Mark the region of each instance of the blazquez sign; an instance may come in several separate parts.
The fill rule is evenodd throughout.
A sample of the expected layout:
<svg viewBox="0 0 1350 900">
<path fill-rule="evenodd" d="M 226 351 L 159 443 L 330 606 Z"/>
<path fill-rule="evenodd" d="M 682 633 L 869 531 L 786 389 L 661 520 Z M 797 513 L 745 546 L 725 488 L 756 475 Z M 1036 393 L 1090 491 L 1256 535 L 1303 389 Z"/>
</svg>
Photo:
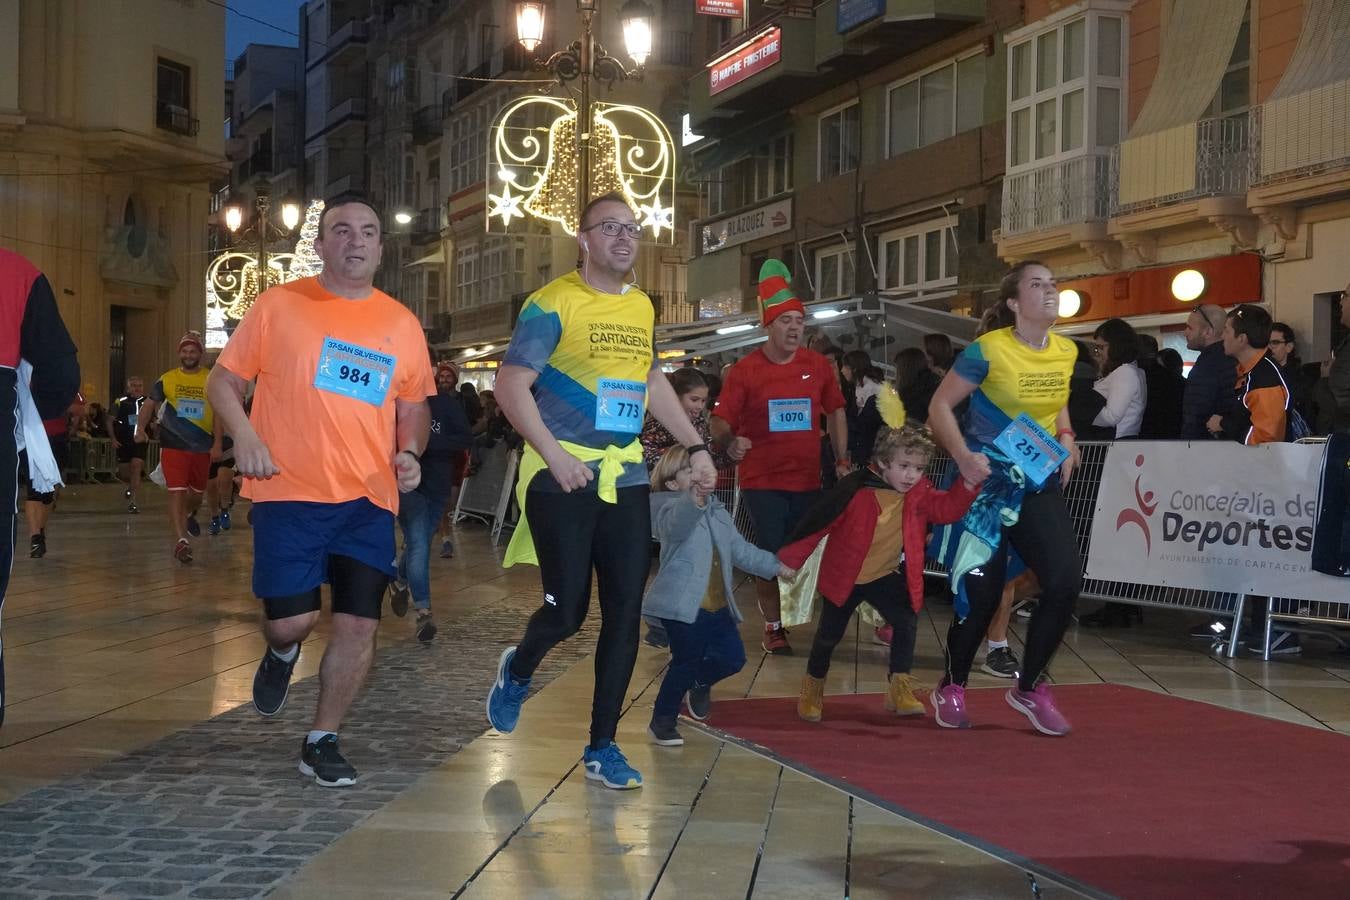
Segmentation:
<svg viewBox="0 0 1350 900">
<path fill-rule="evenodd" d="M 1106 456 L 1092 529 L 1093 533 L 1086 573 L 1089 578 L 1125 582 L 1146 581 L 1169 586 L 1313 600 L 1325 599 L 1344 590 L 1344 585 L 1311 569 L 1311 551 L 1324 446 L 1280 443 L 1251 447 L 1225 442 L 1194 444 L 1132 441 L 1113 445 Z"/>
<path fill-rule="evenodd" d="M 751 210 L 704 224 L 701 228 L 702 236 L 702 252 L 707 254 L 756 239 L 789 230 L 792 226 L 791 219 L 791 199 L 785 199 Z"/>
<path fill-rule="evenodd" d="M 781 28 L 773 27 L 756 38 L 714 61 L 708 65 L 710 80 L 710 95 L 714 95 L 778 63 L 781 58 Z"/>
</svg>

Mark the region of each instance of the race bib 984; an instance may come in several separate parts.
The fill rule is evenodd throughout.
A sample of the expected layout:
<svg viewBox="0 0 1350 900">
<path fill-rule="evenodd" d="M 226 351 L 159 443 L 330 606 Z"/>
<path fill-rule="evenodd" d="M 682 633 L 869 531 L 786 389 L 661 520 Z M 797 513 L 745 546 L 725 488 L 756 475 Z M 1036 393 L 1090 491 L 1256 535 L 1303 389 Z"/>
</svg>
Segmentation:
<svg viewBox="0 0 1350 900">
<path fill-rule="evenodd" d="M 325 337 L 313 386 L 320 390 L 338 394 L 378 406 L 383 404 L 391 382 L 396 360 L 393 356 L 354 344 Z"/>
</svg>

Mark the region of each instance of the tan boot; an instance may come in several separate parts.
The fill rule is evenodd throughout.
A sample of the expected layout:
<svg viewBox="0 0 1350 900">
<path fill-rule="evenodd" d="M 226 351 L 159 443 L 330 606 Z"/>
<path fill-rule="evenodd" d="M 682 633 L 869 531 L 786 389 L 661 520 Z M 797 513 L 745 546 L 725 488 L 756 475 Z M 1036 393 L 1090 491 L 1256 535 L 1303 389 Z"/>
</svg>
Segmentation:
<svg viewBox="0 0 1350 900">
<path fill-rule="evenodd" d="M 925 714 L 926 710 L 923 704 L 915 695 L 915 683 L 911 675 L 906 673 L 892 673 L 889 677 L 889 685 L 884 702 L 886 710 L 893 712 L 900 716 L 921 716 Z"/>
<path fill-rule="evenodd" d="M 824 680 L 815 678 L 806 673 L 803 678 L 798 704 L 798 714 L 801 719 L 811 722 L 821 722 L 823 711 L 823 690 Z"/>
</svg>

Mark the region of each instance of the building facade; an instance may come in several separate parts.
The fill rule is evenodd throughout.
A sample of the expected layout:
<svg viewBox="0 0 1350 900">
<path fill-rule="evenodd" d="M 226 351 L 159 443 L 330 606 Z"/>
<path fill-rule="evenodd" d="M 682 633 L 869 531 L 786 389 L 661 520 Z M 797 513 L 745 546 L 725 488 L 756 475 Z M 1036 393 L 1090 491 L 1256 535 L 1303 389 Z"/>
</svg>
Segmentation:
<svg viewBox="0 0 1350 900">
<path fill-rule="evenodd" d="M 1020 3 L 953 0 L 913 3 L 900 0 L 761 3 L 751 1 L 742 20 L 705 21 L 700 37 L 702 68 L 688 81 L 691 140 L 688 172 L 702 199 L 701 219 L 694 222 L 688 287 L 704 316 L 754 310 L 759 267 L 768 256 L 782 259 L 794 273 L 794 284 L 803 297 L 816 300 L 861 298 L 872 315 L 828 327 L 836 343 L 887 359 L 931 329 L 970 334 L 983 297 L 1001 274 L 992 235 L 1000 213 L 1004 152 L 1003 103 L 1005 52 L 1002 34 L 1021 24 Z"/>
<path fill-rule="evenodd" d="M 176 341 L 186 328 L 203 328 L 210 185 L 227 173 L 223 149 L 225 9 L 206 3 L 158 2 L 154 17 L 124 15 L 123 4 L 0 0 L 0 243 L 28 257 L 47 274 L 79 352 L 85 397 L 98 401 L 118 395 L 128 374 L 153 377 L 176 363 Z"/>
<path fill-rule="evenodd" d="M 1350 66 L 1339 42 L 1350 36 L 1350 4 L 1327 0 L 1092 0 L 1072 4 L 1027 2 L 1027 25 L 1008 35 L 1007 173 L 998 248 L 1004 259 L 1044 258 L 1086 300 L 1077 318 L 1089 322 L 1120 314 L 1179 346 L 1181 326 L 1193 302 L 1262 302 L 1297 331 L 1303 360 L 1325 360 L 1339 334 L 1334 300 L 1350 276 L 1340 256 L 1350 234 Z M 1191 301 L 1179 299 L 1171 289 L 1171 278 L 1186 268 L 1201 272 L 1205 289 Z"/>
<path fill-rule="evenodd" d="M 301 111 L 301 92 L 304 84 L 301 52 L 297 47 L 251 44 L 233 62 L 231 88 L 227 97 L 229 121 L 225 150 L 231 163 L 231 199 L 251 211 L 254 192 L 251 186 L 259 179 L 265 181 L 272 196 L 299 195 L 302 186 L 300 176 L 303 157 L 303 137 Z"/>
<path fill-rule="evenodd" d="M 304 144 L 303 195 L 308 199 L 329 197 L 347 191 L 368 191 L 366 148 L 368 109 L 367 82 L 370 0 L 310 0 L 300 8 L 300 43 L 304 82 L 302 106 Z"/>
</svg>

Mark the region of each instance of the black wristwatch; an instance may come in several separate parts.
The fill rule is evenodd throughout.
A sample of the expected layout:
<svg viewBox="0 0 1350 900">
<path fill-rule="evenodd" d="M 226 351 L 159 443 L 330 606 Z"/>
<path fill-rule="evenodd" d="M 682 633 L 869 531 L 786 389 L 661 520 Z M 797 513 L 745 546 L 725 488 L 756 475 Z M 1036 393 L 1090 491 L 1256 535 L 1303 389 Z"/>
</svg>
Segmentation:
<svg viewBox="0 0 1350 900">
<path fill-rule="evenodd" d="M 707 444 L 700 443 L 700 444 L 689 446 L 685 448 L 688 455 L 692 457 L 692 455 L 700 451 L 711 454 Z"/>
</svg>

